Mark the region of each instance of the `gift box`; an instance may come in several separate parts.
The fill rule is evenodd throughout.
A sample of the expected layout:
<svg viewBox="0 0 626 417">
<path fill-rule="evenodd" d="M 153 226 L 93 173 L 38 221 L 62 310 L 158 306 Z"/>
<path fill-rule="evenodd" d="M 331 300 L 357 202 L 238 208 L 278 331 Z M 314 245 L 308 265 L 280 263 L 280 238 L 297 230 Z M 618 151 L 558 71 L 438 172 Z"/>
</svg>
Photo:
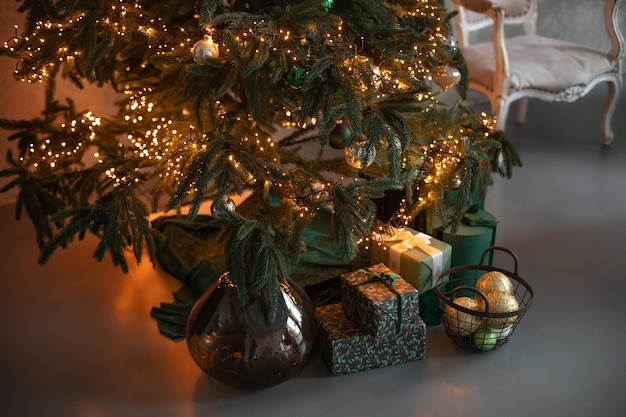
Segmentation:
<svg viewBox="0 0 626 417">
<path fill-rule="evenodd" d="M 473 212 L 469 212 L 464 214 L 460 223 L 455 231 L 450 225 L 443 225 L 442 221 L 439 217 L 433 216 L 431 225 L 435 236 L 445 242 L 451 245 L 453 249 L 450 266 L 475 265 L 479 264 L 483 252 L 489 247 L 494 245 L 496 236 L 497 222 L 496 218 L 490 213 L 484 210 L 479 209 Z M 491 255 L 484 262 L 487 266 L 492 264 Z"/>
<path fill-rule="evenodd" d="M 383 235 L 383 241 L 372 245 L 371 263 L 375 264 L 382 262 L 422 293 L 434 288 L 436 280 L 443 270 L 450 268 L 453 253 L 451 245 L 441 240 L 432 237 L 426 234 L 418 232 L 408 227 L 400 228 L 394 235 Z"/>
<path fill-rule="evenodd" d="M 493 215 L 482 209 L 475 209 L 464 214 L 461 222 L 454 232 L 451 226 L 444 227 L 440 218 L 434 216 L 431 223 L 435 236 L 452 246 L 452 254 L 449 267 L 479 264 L 483 252 L 489 247 L 494 245 L 496 232 L 497 220 Z M 443 319 L 437 295 L 434 289 L 426 292 L 421 292 L 419 297 L 420 307 L 420 315 L 427 325 L 434 325 L 441 324 Z M 472 271 L 458 272 L 445 277 L 439 283 L 444 284 L 451 278 L 462 280 L 456 282 L 460 285 L 474 286 L 476 278 Z M 484 265 L 491 265 L 493 253 L 490 252 L 484 260 Z"/>
<path fill-rule="evenodd" d="M 403 322 L 400 332 L 383 338 L 376 338 L 347 318 L 341 303 L 322 306 L 316 308 L 316 316 L 320 325 L 319 341 L 322 358 L 333 375 L 340 375 L 404 363 L 425 358 L 426 352 L 426 331 L 424 322 L 420 319 Z"/>
<path fill-rule="evenodd" d="M 417 320 L 419 316 L 419 306 L 418 291 L 400 276 L 383 264 L 379 264 L 341 275 L 341 293 L 344 309 L 347 317 L 374 337 L 383 337 L 399 333 L 403 323 Z"/>
<path fill-rule="evenodd" d="M 443 317 L 440 305 L 440 301 L 435 289 L 430 290 L 419 294 L 420 313 L 420 318 L 424 321 L 426 325 L 440 325 L 443 321 Z M 445 282 L 449 281 L 447 276 Z"/>
</svg>

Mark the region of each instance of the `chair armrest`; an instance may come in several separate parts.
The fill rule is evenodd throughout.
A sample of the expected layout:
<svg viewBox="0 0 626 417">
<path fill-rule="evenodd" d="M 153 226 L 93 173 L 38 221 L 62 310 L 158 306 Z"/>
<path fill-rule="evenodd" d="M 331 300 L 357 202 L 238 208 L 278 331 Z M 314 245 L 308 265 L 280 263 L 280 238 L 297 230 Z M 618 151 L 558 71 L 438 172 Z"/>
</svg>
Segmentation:
<svg viewBox="0 0 626 417">
<path fill-rule="evenodd" d="M 505 35 L 504 31 L 505 15 L 505 11 L 490 1 L 486 0 L 452 0 L 457 7 L 464 8 L 470 11 L 488 16 L 492 21 L 493 29 L 492 39 L 495 63 L 494 85 L 502 85 L 503 81 L 510 77 L 510 72 L 508 60 L 508 56 L 505 45 Z M 467 45 L 465 34 L 462 34 L 462 45 Z"/>
<path fill-rule="evenodd" d="M 624 57 L 626 50 L 625 41 L 619 27 L 619 7 L 622 0 L 604 0 L 605 21 L 607 33 L 610 39 L 611 45 L 611 49 L 609 53 L 610 57 L 617 60 L 619 62 Z"/>
<path fill-rule="evenodd" d="M 455 25 L 457 36 L 460 46 L 465 46 L 469 45 L 469 35 L 475 31 L 494 26 L 494 24 L 499 24 L 496 14 L 498 7 L 488 0 L 452 0 L 454 7 L 459 13 L 459 19 L 456 20 Z M 468 13 L 473 13 L 482 15 L 479 20 L 470 21 Z"/>
<path fill-rule="evenodd" d="M 462 9 L 466 9 L 468 11 L 484 15 L 491 18 L 492 22 L 488 23 L 489 19 L 477 24 L 470 24 L 474 27 L 471 30 L 481 29 L 488 26 L 499 24 L 498 18 L 504 22 L 505 14 L 500 7 L 488 0 L 452 0 L 457 9 L 463 13 Z"/>
<path fill-rule="evenodd" d="M 494 4 L 488 0 L 452 0 L 456 5 L 461 6 L 475 13 L 488 14 L 489 9 L 493 8 Z"/>
</svg>

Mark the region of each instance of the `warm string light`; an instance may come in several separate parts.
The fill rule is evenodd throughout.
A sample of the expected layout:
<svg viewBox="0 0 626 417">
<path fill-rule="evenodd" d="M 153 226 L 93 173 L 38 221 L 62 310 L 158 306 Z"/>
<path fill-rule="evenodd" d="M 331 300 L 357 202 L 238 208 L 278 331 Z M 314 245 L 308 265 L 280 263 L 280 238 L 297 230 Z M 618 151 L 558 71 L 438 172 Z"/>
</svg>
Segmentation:
<svg viewBox="0 0 626 417">
<path fill-rule="evenodd" d="M 151 98 L 152 91 L 148 90 L 133 93 L 129 100 L 129 111 L 125 118 L 130 133 L 126 137 L 133 153 L 136 157 L 161 166 L 159 174 L 164 181 L 174 184 L 184 177 L 185 166 L 198 153 L 206 150 L 207 138 L 191 124 L 160 116 L 151 118 L 157 107 Z M 347 71 L 360 76 L 362 92 L 374 94 L 379 99 L 384 98 L 388 91 L 405 91 L 414 87 L 410 81 L 397 78 L 384 62 L 376 62 L 358 53 L 363 49 L 363 38 L 360 46 L 346 41 L 340 24 L 334 32 L 321 34 L 325 47 L 336 48 L 345 57 L 344 64 Z M 275 52 L 283 52 L 296 64 L 303 55 L 308 57 L 313 46 L 310 41 L 287 29 L 270 30 L 265 21 L 257 21 L 249 27 L 227 29 L 240 32 L 235 38 L 245 47 L 252 41 Z M 183 28 L 170 28 L 147 21 L 133 28 L 151 39 L 150 47 L 155 54 L 177 54 L 188 57 L 190 46 L 198 39 L 191 39 Z M 428 159 L 429 167 L 423 183 L 429 185 L 438 184 L 446 178 L 463 157 L 454 142 L 459 140 L 451 137 L 432 144 L 424 152 L 424 159 Z M 418 80 L 431 79 L 427 63 L 446 38 L 441 28 L 437 26 L 424 42 L 416 43 L 406 60 L 395 58 L 394 63 Z M 20 40 L 17 36 L 11 41 L 5 42 L 5 49 L 13 50 L 18 42 L 31 42 L 28 51 L 30 61 L 36 61 L 36 56 L 49 49 L 44 39 L 50 39 L 50 33 L 56 33 L 60 39 L 86 17 L 83 12 L 63 24 L 40 22 L 32 34 Z M 130 6 L 121 2 L 113 6 L 108 16 L 97 20 L 96 24 L 106 27 L 120 37 L 130 36 L 129 13 L 134 13 L 134 19 L 141 16 L 141 5 Z M 40 67 L 32 66 L 26 71 L 22 68 L 22 76 L 31 71 L 24 79 L 28 81 L 44 81 L 59 63 L 70 64 L 81 56 L 66 45 L 58 45 L 55 61 Z M 295 198 L 303 216 L 322 202 L 328 200 L 332 183 L 318 183 L 314 191 L 305 198 Z M 241 139 L 260 155 L 269 155 L 275 146 L 271 137 L 262 137 L 258 133 Z M 30 151 L 53 169 L 64 152 L 51 151 L 49 143 L 39 149 Z M 138 171 L 123 173 L 111 167 L 106 173 L 118 186 L 139 181 Z M 286 118 L 292 118 L 291 122 L 284 122 L 284 126 L 304 128 L 317 124 L 315 117 L 301 124 L 297 115 L 302 109 L 297 107 L 293 109 L 284 109 Z M 421 3 L 415 14 L 440 21 L 437 8 L 427 1 Z M 425 91 L 416 95 L 416 101 L 429 102 L 434 100 L 432 93 Z M 493 122 L 483 114 L 483 124 L 490 133 L 493 129 Z M 241 163 L 231 154 L 228 159 L 236 169 L 242 169 Z M 405 223 L 411 217 L 403 207 L 399 213 Z M 218 30 L 206 27 L 206 31 L 219 40 Z M 226 43 L 220 42 L 220 50 L 229 53 Z M 425 203 L 425 199 L 417 192 L 419 205 Z M 428 156 L 439 153 L 444 155 L 439 159 Z M 277 165 L 281 162 L 273 156 L 271 162 Z M 423 110 L 427 112 L 434 107 L 430 104 Z M 225 112 L 220 113 L 218 104 L 218 117 L 225 117 Z M 78 149 L 65 152 L 79 153 L 81 144 Z M 61 147 L 70 146 L 64 142 Z"/>
<path fill-rule="evenodd" d="M 486 129 L 484 133 L 485 137 L 487 137 L 494 133 L 497 120 L 496 118 L 492 116 L 488 116 L 485 112 L 481 112 L 480 122 Z"/>
<path fill-rule="evenodd" d="M 164 116 L 144 118 L 154 112 L 156 107 L 149 97 L 152 91 L 147 88 L 133 93 L 130 89 L 126 92 L 129 96 L 127 108 L 127 113 L 124 117 L 133 133 L 128 134 L 127 139 L 132 145 L 133 152 L 137 158 L 147 160 L 149 164 L 158 166 L 159 176 L 164 183 L 173 184 L 179 183 L 184 177 L 186 168 L 196 155 L 205 152 L 208 145 L 209 137 L 196 129 L 195 125 L 184 122 L 176 122 L 172 119 Z M 277 165 L 279 161 L 276 156 L 275 143 L 269 135 L 256 132 L 241 137 L 240 144 L 256 154 L 259 159 L 270 160 Z M 227 159 L 237 171 L 244 168 L 232 153 Z M 110 177 L 114 174 L 117 181 L 122 178 L 120 174 L 110 172 Z M 248 120 L 254 126 L 252 115 L 247 115 Z M 250 184 L 256 182 L 255 178 L 249 177 Z M 140 130 L 146 125 L 151 127 L 145 130 Z M 221 103 L 215 102 L 218 109 Z M 219 115 L 226 113 L 218 110 Z"/>
<path fill-rule="evenodd" d="M 30 143 L 28 150 L 28 157 L 32 162 L 32 167 L 41 170 L 51 170 L 82 162 L 81 158 L 96 136 L 98 127 L 101 125 L 101 119 L 97 117 L 90 112 L 86 112 L 76 119 L 74 119 L 60 125 L 60 129 L 56 136 L 64 138 L 61 140 L 53 140 L 49 138 L 38 144 Z M 20 157 L 20 161 L 24 162 L 26 157 Z M 94 157 L 98 158 L 97 152 Z"/>
<path fill-rule="evenodd" d="M 326 46 L 338 49 L 341 55 L 345 57 L 344 64 L 348 72 L 356 73 L 359 68 L 359 75 L 362 80 L 361 91 L 366 92 L 373 88 L 383 91 L 382 98 L 385 91 L 390 89 L 402 91 L 411 88 L 410 84 L 394 77 L 394 73 L 390 70 L 371 63 L 368 58 L 357 53 L 364 47 L 348 42 L 342 34 L 342 24 L 338 24 L 336 30 L 323 35 Z M 301 60 L 297 52 L 305 48 L 305 55 L 310 57 L 310 50 L 313 46 L 307 38 L 295 35 L 289 29 L 279 28 L 272 32 L 264 20 L 251 22 L 250 26 L 236 28 L 229 25 L 228 30 L 237 33 L 234 37 L 245 48 L 253 39 L 258 45 L 255 52 L 259 54 L 261 46 L 269 47 L 273 52 L 282 52 L 288 55 L 288 60 L 297 63 Z M 410 65 L 403 64 L 415 79 L 430 79 L 430 72 L 424 62 L 428 62 L 428 55 L 439 43 L 434 35 L 430 35 L 428 45 L 420 44 L 414 46 L 415 54 Z M 221 36 L 214 28 L 205 28 L 206 32 L 217 39 Z M 420 95 L 420 100 L 429 99 L 430 93 Z M 227 46 L 222 42 L 219 49 L 227 50 Z M 368 62 L 370 67 L 363 67 L 363 62 Z M 308 62 L 300 62 L 301 66 L 306 66 Z M 186 49 L 191 41 L 187 39 Z M 365 38 L 360 38 L 361 43 L 365 42 Z M 362 65 L 354 65 L 357 61 Z M 441 30 L 437 27 L 439 35 Z M 169 49 L 163 46 L 163 50 Z"/>
<path fill-rule="evenodd" d="M 298 63 L 302 55 L 296 51 L 304 50 L 307 58 L 310 54 L 310 50 L 313 46 L 307 38 L 295 34 L 290 30 L 285 28 L 271 29 L 265 20 L 259 20 L 242 27 L 236 27 L 232 24 L 224 29 L 235 33 L 234 38 L 245 48 L 251 40 L 258 44 L 255 52 L 259 53 L 261 46 L 269 47 L 272 51 L 285 53 L 294 64 Z M 404 91 L 413 87 L 411 82 L 396 78 L 390 70 L 372 64 L 370 68 L 360 71 L 362 80 L 361 91 L 368 94 L 373 86 L 377 90 L 376 97 L 380 99 L 385 97 L 388 90 Z M 431 77 L 427 66 L 422 63 L 427 62 L 429 51 L 434 49 L 437 44 L 436 38 L 442 33 L 441 28 L 436 27 L 436 36 L 430 35 L 428 45 L 421 43 L 414 47 L 415 55 L 409 63 L 400 62 L 416 80 L 425 79 L 430 81 Z M 323 34 L 324 43 L 329 47 L 336 48 L 346 57 L 345 64 L 349 72 L 356 71 L 352 61 L 365 59 L 358 54 L 358 49 L 363 49 L 363 45 L 359 46 L 346 41 L 342 33 L 342 24 L 338 24 L 335 31 Z M 180 55 L 177 51 L 183 50 L 188 51 L 194 40 L 187 37 L 178 44 L 162 43 L 156 46 L 156 54 L 171 54 Z M 286 121 L 281 122 L 284 127 L 294 127 L 305 128 L 310 125 L 316 125 L 316 120 L 302 123 L 297 115 L 299 109 L 285 109 Z M 427 2 L 419 6 L 414 14 L 426 16 L 441 21 L 437 13 L 441 10 Z M 218 40 L 224 35 L 214 28 L 207 26 L 203 30 L 218 42 L 221 50 L 228 54 L 227 44 Z M 416 100 L 421 101 L 426 101 L 434 99 L 431 91 L 416 94 Z M 306 66 L 308 62 L 301 62 L 300 65 Z M 185 29 L 179 28 L 181 34 Z M 365 40 L 360 38 L 362 45 Z"/>
<path fill-rule="evenodd" d="M 244 47 L 248 47 L 252 41 L 257 45 L 254 53 L 260 53 L 261 48 L 265 47 L 274 52 L 281 52 L 287 55 L 290 62 L 306 66 L 308 62 L 300 62 L 300 56 L 310 57 L 311 53 L 311 49 L 318 46 L 312 45 L 309 39 L 300 35 L 294 34 L 291 29 L 285 28 L 278 28 L 274 29 L 269 26 L 265 20 L 252 21 L 245 26 L 237 27 L 232 24 L 223 29 L 228 31 L 233 34 L 233 38 L 237 41 Z M 354 46 L 345 40 L 342 33 L 343 28 L 342 24 L 338 24 L 333 31 L 321 35 L 325 45 L 332 48 L 341 49 L 343 54 L 349 53 L 354 50 Z M 228 46 L 219 40 L 224 36 L 220 32 L 211 27 L 204 27 L 205 32 L 213 37 L 218 43 L 221 50 L 228 51 Z M 298 52 L 305 50 L 303 55 Z"/>
<path fill-rule="evenodd" d="M 131 145 L 132 152 L 138 159 L 147 161 L 148 165 L 158 166 L 159 176 L 164 182 L 172 184 L 184 178 L 184 166 L 197 153 L 206 150 L 206 143 L 199 138 L 201 136 L 194 124 L 180 122 L 176 122 L 171 118 L 157 115 L 149 116 L 154 113 L 156 106 L 149 97 L 152 91 L 148 88 L 134 92 L 128 89 L 125 94 L 129 95 L 126 113 L 123 118 L 128 124 L 130 133 L 125 137 Z M 150 126 L 146 130 L 145 126 Z M 116 173 L 116 178 L 120 177 Z"/>
<path fill-rule="evenodd" d="M 363 238 L 358 242 L 364 242 L 369 245 L 377 245 L 385 251 L 389 249 L 384 245 L 384 241 L 389 241 L 398 240 L 397 237 L 405 227 L 410 227 L 412 218 L 408 213 L 406 206 L 406 200 L 402 199 L 400 210 L 387 223 L 383 224 L 379 223 L 376 227 L 374 227 L 370 235 Z"/>
<path fill-rule="evenodd" d="M 10 40 L 4 42 L 3 46 L 6 51 L 14 53 L 19 50 L 19 57 L 14 74 L 17 79 L 26 82 L 44 82 L 57 71 L 57 66 L 65 64 L 71 68 L 75 65 L 75 60 L 81 57 L 81 52 L 72 50 L 71 43 L 65 43 L 79 33 L 75 28 L 84 26 L 83 21 L 90 18 L 88 25 L 96 27 L 95 31 L 109 33 L 121 38 L 129 38 L 135 31 L 151 36 L 158 31 L 145 21 L 140 3 L 128 4 L 124 0 L 120 0 L 118 4 L 112 5 L 107 15 L 100 15 L 94 19 L 88 12 L 80 11 L 62 21 L 40 21 L 36 22 L 32 33 L 18 37 L 18 26 L 15 25 L 15 36 Z M 132 22 L 144 22 L 135 27 Z"/>
</svg>

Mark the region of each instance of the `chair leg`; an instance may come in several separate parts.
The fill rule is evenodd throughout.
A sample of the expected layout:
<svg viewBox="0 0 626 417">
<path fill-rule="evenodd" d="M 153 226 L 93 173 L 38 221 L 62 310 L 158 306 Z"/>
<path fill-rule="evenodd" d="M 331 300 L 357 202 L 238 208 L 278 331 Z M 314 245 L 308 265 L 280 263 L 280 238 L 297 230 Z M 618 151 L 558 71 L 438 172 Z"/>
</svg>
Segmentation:
<svg viewBox="0 0 626 417">
<path fill-rule="evenodd" d="M 509 107 L 510 103 L 505 97 L 500 96 L 492 100 L 492 111 L 496 112 L 496 122 L 494 128 L 497 130 L 505 131 L 507 116 L 508 118 Z M 506 172 L 506 166 L 503 153 L 500 151 L 497 156 L 497 160 L 494 162 L 497 164 L 497 168 L 502 172 Z"/>
<path fill-rule="evenodd" d="M 520 124 L 524 124 L 525 122 L 527 112 L 528 102 L 528 98 L 523 98 L 518 101 L 518 107 L 517 122 Z"/>
<path fill-rule="evenodd" d="M 603 143 L 606 147 L 610 145 L 614 138 L 614 134 L 611 127 L 611 120 L 617 104 L 621 87 L 620 80 L 612 80 L 608 82 L 608 91 L 603 110 L 601 122 L 601 126 L 603 139 Z"/>
<path fill-rule="evenodd" d="M 499 130 L 505 131 L 506 121 L 508 116 L 509 108 L 509 101 L 504 97 L 501 96 L 496 98 L 496 99 L 492 101 L 492 111 L 496 112 L 496 121 L 495 128 Z"/>
</svg>

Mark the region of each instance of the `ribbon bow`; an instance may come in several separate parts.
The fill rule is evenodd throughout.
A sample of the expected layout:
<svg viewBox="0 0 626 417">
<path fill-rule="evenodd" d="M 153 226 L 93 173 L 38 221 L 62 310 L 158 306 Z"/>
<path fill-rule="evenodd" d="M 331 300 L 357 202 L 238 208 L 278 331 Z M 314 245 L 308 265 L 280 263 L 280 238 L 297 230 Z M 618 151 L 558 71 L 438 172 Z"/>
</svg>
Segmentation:
<svg viewBox="0 0 626 417">
<path fill-rule="evenodd" d="M 402 277 L 396 273 L 379 272 L 375 272 L 368 269 L 360 269 L 359 272 L 367 276 L 367 280 L 356 285 L 359 286 L 379 282 L 383 284 L 395 295 L 397 302 L 397 311 L 396 334 L 400 333 L 402 321 L 402 299 L 401 295 L 394 287 L 394 280 Z"/>
<path fill-rule="evenodd" d="M 393 236 L 393 240 L 401 240 L 401 242 L 394 246 L 401 248 L 411 249 L 415 247 L 429 246 L 431 243 L 431 236 L 423 233 L 419 232 L 415 234 L 405 229 L 403 229 Z"/>
<path fill-rule="evenodd" d="M 403 228 L 390 239 L 395 240 L 402 240 L 390 247 L 389 268 L 396 272 L 400 272 L 400 262 L 402 252 L 416 248 L 432 257 L 432 263 L 431 280 L 440 275 L 443 270 L 443 252 L 439 249 L 431 246 L 431 236 L 420 232 L 414 233 Z"/>
</svg>

